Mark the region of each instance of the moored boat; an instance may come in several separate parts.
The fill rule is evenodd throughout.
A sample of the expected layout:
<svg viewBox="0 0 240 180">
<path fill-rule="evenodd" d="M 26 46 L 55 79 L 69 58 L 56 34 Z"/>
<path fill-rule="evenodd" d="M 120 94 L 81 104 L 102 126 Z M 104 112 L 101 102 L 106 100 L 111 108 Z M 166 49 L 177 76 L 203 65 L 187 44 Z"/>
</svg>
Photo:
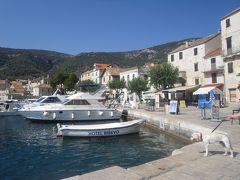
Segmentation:
<svg viewBox="0 0 240 180">
<path fill-rule="evenodd" d="M 66 99 L 63 103 L 41 104 L 43 105 L 20 109 L 19 112 L 21 115 L 28 119 L 45 122 L 53 122 L 76 121 L 99 121 L 116 120 L 120 119 L 120 113 L 115 109 L 106 108 L 103 104 L 98 101 L 102 100 L 98 97 L 85 93 L 80 92 L 80 93 L 75 94 L 68 97 Z"/>
<path fill-rule="evenodd" d="M 21 107 L 20 103 L 16 100 L 7 100 L 7 101 L 0 103 L 0 117 L 3 116 L 20 116 L 20 113 L 19 115 L 18 111 Z"/>
<path fill-rule="evenodd" d="M 145 120 L 139 119 L 126 122 L 109 123 L 105 124 L 83 125 L 63 125 L 57 124 L 58 131 L 57 135 L 59 136 L 68 137 L 98 137 L 115 136 L 131 134 L 135 133 L 139 133 L 140 129 L 140 127 L 144 124 Z"/>
</svg>

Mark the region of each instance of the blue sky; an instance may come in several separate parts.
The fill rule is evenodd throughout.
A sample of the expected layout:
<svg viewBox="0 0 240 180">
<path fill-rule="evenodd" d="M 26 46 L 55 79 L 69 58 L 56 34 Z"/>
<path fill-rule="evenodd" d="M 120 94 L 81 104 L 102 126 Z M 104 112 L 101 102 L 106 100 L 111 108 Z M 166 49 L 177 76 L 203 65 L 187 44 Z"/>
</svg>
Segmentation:
<svg viewBox="0 0 240 180">
<path fill-rule="evenodd" d="M 145 48 L 169 42 L 192 37 L 202 37 L 217 32 L 220 28 L 220 24 L 219 19 L 236 8 L 240 7 L 240 0 L 0 0 L 0 47 L 20 48 L 29 49 L 41 49 L 58 51 L 75 55 L 82 52 L 90 52 L 103 51 L 107 52 L 118 51 L 127 51 Z"/>
</svg>

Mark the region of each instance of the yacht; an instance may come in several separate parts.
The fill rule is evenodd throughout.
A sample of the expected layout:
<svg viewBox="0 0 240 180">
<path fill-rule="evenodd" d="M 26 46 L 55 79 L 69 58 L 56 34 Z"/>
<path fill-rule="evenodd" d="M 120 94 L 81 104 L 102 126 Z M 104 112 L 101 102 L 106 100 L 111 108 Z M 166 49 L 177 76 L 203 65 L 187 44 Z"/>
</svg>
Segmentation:
<svg viewBox="0 0 240 180">
<path fill-rule="evenodd" d="M 65 101 L 67 96 L 65 95 L 52 95 L 50 96 L 42 96 L 34 101 L 28 100 L 28 103 L 24 104 L 22 109 L 26 109 L 38 106 L 42 106 L 48 104 L 59 104 Z"/>
<path fill-rule="evenodd" d="M 21 115 L 28 119 L 40 121 L 50 121 L 54 122 L 73 121 L 97 121 L 116 120 L 120 119 L 120 113 L 115 109 L 106 108 L 100 101 L 100 97 L 98 97 L 85 93 L 80 92 L 66 98 L 64 102 L 59 104 L 53 103 L 55 104 L 43 104 L 39 106 L 29 107 L 20 109 L 19 112 Z"/>
</svg>

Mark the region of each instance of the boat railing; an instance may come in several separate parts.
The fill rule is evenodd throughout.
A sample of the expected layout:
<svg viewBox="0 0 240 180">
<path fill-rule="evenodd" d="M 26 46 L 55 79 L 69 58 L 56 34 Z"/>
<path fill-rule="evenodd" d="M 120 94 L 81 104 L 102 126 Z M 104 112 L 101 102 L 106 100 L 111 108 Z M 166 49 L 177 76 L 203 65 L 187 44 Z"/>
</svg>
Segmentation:
<svg viewBox="0 0 240 180">
<path fill-rule="evenodd" d="M 105 105 L 107 108 L 108 109 L 114 109 L 118 108 L 121 104 L 116 101 L 118 100 L 112 100 L 108 101 Z"/>
</svg>

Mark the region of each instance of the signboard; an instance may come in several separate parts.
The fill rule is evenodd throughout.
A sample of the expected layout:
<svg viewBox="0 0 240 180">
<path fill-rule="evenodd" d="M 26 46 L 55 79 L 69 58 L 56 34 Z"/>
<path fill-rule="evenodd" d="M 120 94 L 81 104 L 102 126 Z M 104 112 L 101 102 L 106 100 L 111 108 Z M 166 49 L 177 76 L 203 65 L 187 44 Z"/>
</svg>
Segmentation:
<svg viewBox="0 0 240 180">
<path fill-rule="evenodd" d="M 219 103 L 217 103 L 213 101 L 212 100 L 211 114 L 211 120 L 214 121 L 219 121 L 219 112 L 220 108 L 218 104 Z"/>
<path fill-rule="evenodd" d="M 180 107 L 182 108 L 186 108 L 186 104 L 185 100 L 180 100 Z"/>
<path fill-rule="evenodd" d="M 178 106 L 177 108 L 178 104 L 178 101 L 172 100 L 170 102 L 169 111 L 170 113 L 174 113 L 177 114 L 177 112 Z"/>
</svg>

